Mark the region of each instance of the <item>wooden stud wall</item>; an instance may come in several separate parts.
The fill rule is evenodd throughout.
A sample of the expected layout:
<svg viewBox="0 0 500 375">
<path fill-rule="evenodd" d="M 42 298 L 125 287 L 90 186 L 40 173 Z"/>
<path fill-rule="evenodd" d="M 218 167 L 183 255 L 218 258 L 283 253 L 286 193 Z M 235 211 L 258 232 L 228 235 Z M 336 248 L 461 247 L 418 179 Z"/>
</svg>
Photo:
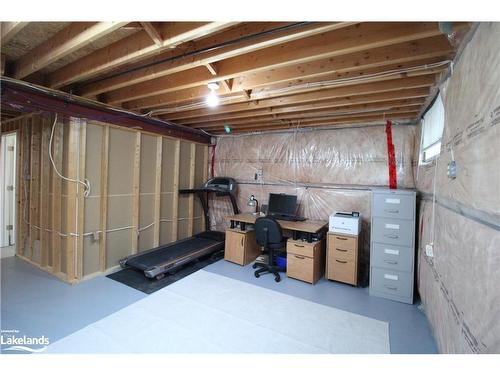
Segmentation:
<svg viewBox="0 0 500 375">
<path fill-rule="evenodd" d="M 207 176 L 208 146 L 102 123 L 74 118 L 59 118 L 54 129 L 51 148 L 54 163 L 61 174 L 72 179 L 88 179 L 92 188 L 86 198 L 84 185 L 62 180 L 53 169 L 48 153 L 54 116 L 34 114 L 2 122 L 2 130 L 18 130 L 17 201 L 17 255 L 67 282 L 74 283 L 115 268 L 122 257 L 180 239 L 204 230 L 201 206 L 195 196 L 179 196 L 178 189 L 201 185 Z"/>
</svg>

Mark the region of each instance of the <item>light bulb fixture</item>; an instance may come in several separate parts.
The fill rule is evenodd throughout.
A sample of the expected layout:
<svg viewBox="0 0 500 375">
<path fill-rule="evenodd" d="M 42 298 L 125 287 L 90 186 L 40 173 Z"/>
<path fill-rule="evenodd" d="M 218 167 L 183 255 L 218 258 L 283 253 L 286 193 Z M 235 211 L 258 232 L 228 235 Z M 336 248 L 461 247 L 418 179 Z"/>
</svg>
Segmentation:
<svg viewBox="0 0 500 375">
<path fill-rule="evenodd" d="M 214 92 L 216 91 L 210 91 L 206 98 L 206 102 L 209 107 L 216 107 L 219 103 L 220 101 L 218 95 Z"/>
<path fill-rule="evenodd" d="M 219 88 L 219 84 L 216 82 L 211 82 L 207 84 L 207 86 L 210 91 L 206 98 L 206 102 L 209 107 L 216 107 L 219 103 L 220 101 L 218 96 L 215 91 Z"/>
<path fill-rule="evenodd" d="M 226 133 L 230 133 L 231 131 L 231 130 L 230 126 L 226 124 L 225 126 L 224 124 L 224 129 Z"/>
<path fill-rule="evenodd" d="M 218 90 L 220 86 L 219 85 L 217 82 L 209 82 L 207 85 L 208 88 L 212 91 Z"/>
</svg>

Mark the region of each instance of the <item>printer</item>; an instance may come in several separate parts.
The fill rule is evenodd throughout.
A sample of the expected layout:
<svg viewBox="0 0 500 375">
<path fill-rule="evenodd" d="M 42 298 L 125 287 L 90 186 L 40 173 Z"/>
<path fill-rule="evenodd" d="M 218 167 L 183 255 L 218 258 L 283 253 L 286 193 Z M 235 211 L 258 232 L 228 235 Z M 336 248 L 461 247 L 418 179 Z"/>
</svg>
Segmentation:
<svg viewBox="0 0 500 375">
<path fill-rule="evenodd" d="M 359 235 L 361 227 L 360 226 L 360 217 L 359 212 L 353 212 L 349 213 L 341 212 L 333 212 L 329 217 L 329 231 L 336 233 L 356 236 Z"/>
</svg>

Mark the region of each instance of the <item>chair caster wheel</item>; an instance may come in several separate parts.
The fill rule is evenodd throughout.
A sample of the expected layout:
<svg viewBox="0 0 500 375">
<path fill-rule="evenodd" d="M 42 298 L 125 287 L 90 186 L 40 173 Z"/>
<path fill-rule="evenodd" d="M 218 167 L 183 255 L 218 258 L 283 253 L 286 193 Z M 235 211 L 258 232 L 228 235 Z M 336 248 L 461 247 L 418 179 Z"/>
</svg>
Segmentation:
<svg viewBox="0 0 500 375">
<path fill-rule="evenodd" d="M 258 267 L 257 264 L 254 263 L 252 266 L 253 269 L 256 269 Z"/>
<path fill-rule="evenodd" d="M 257 272 L 255 272 L 254 275 L 257 279 L 258 278 L 260 277 L 260 274 Z"/>
<path fill-rule="evenodd" d="M 276 281 L 274 282 L 280 282 L 281 279 L 280 276 L 276 276 L 274 280 Z"/>
</svg>

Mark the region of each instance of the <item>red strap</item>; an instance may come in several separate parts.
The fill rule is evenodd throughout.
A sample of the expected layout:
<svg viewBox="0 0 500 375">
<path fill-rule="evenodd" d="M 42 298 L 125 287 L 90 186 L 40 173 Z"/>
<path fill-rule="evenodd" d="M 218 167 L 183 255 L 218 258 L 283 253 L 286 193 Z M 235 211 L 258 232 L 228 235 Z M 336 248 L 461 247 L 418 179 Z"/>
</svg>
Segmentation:
<svg viewBox="0 0 500 375">
<path fill-rule="evenodd" d="M 396 163 L 395 151 L 392 139 L 392 123 L 389 119 L 386 124 L 387 145 L 388 155 L 389 180 L 389 187 L 392 189 L 397 189 Z"/>
<path fill-rule="evenodd" d="M 211 169 L 211 176 L 212 178 L 216 176 L 214 176 L 215 156 L 216 144 L 215 144 L 208 146 L 211 147 L 212 147 L 212 152 Z"/>
</svg>

